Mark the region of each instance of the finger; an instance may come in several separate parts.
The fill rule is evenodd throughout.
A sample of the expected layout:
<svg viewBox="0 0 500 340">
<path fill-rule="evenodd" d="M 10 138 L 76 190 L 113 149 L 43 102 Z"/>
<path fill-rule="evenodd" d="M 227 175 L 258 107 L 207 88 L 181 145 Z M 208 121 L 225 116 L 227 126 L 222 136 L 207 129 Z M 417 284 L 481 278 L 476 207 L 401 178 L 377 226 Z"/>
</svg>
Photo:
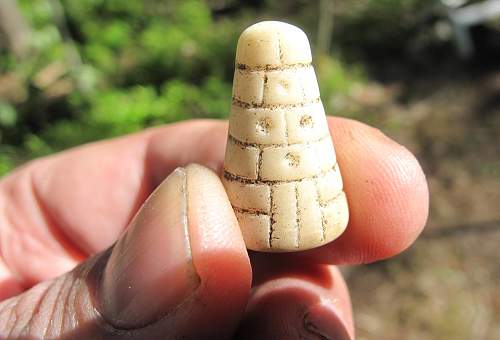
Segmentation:
<svg viewBox="0 0 500 340">
<path fill-rule="evenodd" d="M 67 274 L 52 281 L 41 283 L 23 294 L 0 303 L 0 338 L 69 338 L 102 339 L 112 337 L 130 339 L 226 338 L 234 331 L 245 308 L 251 279 L 249 261 L 236 220 L 219 179 L 210 171 L 197 165 L 174 171 L 155 191 L 136 215 L 127 231 L 111 249 L 94 257 Z"/>
<path fill-rule="evenodd" d="M 190 121 L 150 130 L 134 135 L 84 146 L 32 162 L 0 180 L 0 214 L 1 254 L 12 277 L 25 287 L 61 274 L 69 270 L 86 257 L 110 246 L 119 236 L 139 207 L 152 190 L 176 167 L 195 162 L 214 167 L 214 161 L 223 158 L 225 141 L 213 142 L 218 135 L 225 137 L 224 124 L 214 121 Z"/>
<path fill-rule="evenodd" d="M 347 287 L 340 273 L 334 266 L 326 265 L 313 265 L 305 266 L 273 257 L 269 259 L 262 256 L 256 265 L 255 280 L 256 285 L 252 291 L 244 318 L 234 339 L 354 339 L 354 331 L 351 306 Z"/>
<path fill-rule="evenodd" d="M 26 285 L 46 279 L 69 269 L 85 255 L 94 253 L 112 244 L 125 227 L 137 208 L 159 180 L 168 174 L 175 167 L 192 161 L 219 168 L 223 162 L 227 123 L 212 121 L 195 121 L 181 123 L 114 140 L 92 144 L 32 163 L 0 181 L 0 225 L 2 236 L 2 255 L 13 276 Z M 425 178 L 417 161 L 407 150 L 366 125 L 342 118 L 329 118 L 330 125 L 350 207 L 350 221 L 347 230 L 339 240 L 318 250 L 306 253 L 306 258 L 331 263 L 349 263 L 370 262 L 396 254 L 410 245 L 420 232 L 426 220 L 428 208 L 428 196 Z M 49 269 L 43 262 L 50 263 Z"/>
<path fill-rule="evenodd" d="M 23 291 L 23 287 L 19 283 L 12 275 L 0 257 L 0 301 L 20 293 Z"/>
<path fill-rule="evenodd" d="M 402 251 L 412 244 L 423 228 L 428 217 L 429 195 L 425 176 L 417 160 L 407 149 L 390 139 L 378 130 L 361 123 L 345 119 L 334 118 L 329 121 L 338 156 L 339 167 L 343 177 L 344 187 L 348 200 L 350 217 L 346 231 L 338 239 L 327 245 L 304 253 L 299 256 L 317 261 L 340 264 L 347 263 L 351 264 L 372 262 L 392 256 Z"/>
</svg>

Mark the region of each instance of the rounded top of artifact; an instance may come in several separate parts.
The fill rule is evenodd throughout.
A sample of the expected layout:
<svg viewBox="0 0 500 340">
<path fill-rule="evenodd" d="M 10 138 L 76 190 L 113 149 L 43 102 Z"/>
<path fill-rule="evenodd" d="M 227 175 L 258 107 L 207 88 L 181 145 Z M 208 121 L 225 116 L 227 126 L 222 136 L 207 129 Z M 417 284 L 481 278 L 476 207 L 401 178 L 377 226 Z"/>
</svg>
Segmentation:
<svg viewBox="0 0 500 340">
<path fill-rule="evenodd" d="M 312 60 L 310 47 L 308 39 L 305 33 L 299 28 L 287 23 L 276 21 L 263 21 L 249 27 L 243 31 L 238 41 L 236 56 L 236 63 L 242 65 L 250 67 L 278 67 L 282 65 L 289 65 L 307 63 L 311 63 Z"/>
</svg>

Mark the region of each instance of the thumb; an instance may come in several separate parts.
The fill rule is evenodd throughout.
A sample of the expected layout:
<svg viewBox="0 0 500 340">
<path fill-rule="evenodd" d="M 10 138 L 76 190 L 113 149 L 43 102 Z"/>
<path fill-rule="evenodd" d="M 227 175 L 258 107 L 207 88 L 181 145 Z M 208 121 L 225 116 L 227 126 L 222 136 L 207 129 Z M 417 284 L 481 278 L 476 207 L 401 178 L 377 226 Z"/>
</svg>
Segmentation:
<svg viewBox="0 0 500 340">
<path fill-rule="evenodd" d="M 54 280 L 42 283 L 22 294 L 0 303 L 0 338 L 90 338 L 95 339 L 120 338 L 126 339 L 215 338 L 228 338 L 234 332 L 245 308 L 251 281 L 251 270 L 247 254 L 237 222 L 220 181 L 214 173 L 200 166 L 192 165 L 175 170 L 148 199 L 131 223 L 127 231 L 112 248 L 90 259 L 70 272 Z"/>
</svg>

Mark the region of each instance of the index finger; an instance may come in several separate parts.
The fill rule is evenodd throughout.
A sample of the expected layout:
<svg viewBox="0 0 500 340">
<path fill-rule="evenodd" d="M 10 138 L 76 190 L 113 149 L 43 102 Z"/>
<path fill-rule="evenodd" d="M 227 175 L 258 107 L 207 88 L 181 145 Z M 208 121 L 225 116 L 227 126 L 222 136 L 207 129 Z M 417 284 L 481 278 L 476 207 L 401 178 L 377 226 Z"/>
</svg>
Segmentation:
<svg viewBox="0 0 500 340">
<path fill-rule="evenodd" d="M 310 259 L 317 262 L 341 264 L 367 263 L 393 256 L 410 246 L 423 229 L 428 215 L 429 197 L 427 183 L 423 171 L 414 155 L 407 149 L 385 135 L 379 130 L 362 123 L 344 118 L 328 117 L 329 126 L 336 150 L 339 167 L 343 177 L 344 187 L 348 200 L 350 217 L 348 227 L 340 238 L 320 248 L 294 254 L 302 259 Z M 221 169 L 223 161 L 223 145 L 225 145 L 226 131 L 225 127 L 214 127 L 189 143 L 188 150 L 194 153 L 182 155 L 175 151 L 175 146 L 152 142 L 151 154 L 156 162 L 154 177 L 163 178 L 164 173 L 172 170 L 167 165 L 178 161 L 208 162 L 213 169 Z M 186 132 L 179 131 L 179 136 Z M 158 135 L 158 141 L 163 137 Z"/>
<path fill-rule="evenodd" d="M 362 123 L 348 119 L 333 117 L 329 117 L 328 121 L 344 183 L 344 190 L 348 198 L 350 214 L 349 224 L 343 235 L 336 240 L 322 247 L 293 255 L 318 262 L 342 264 L 367 263 L 393 256 L 410 246 L 423 229 L 428 216 L 429 196 L 425 176 L 415 156 L 407 149 L 385 135 L 379 130 Z M 179 129 L 170 137 L 172 141 L 181 140 L 185 153 L 175 144 L 163 143 L 164 134 L 159 133 L 152 139 L 149 152 L 152 177 L 159 181 L 174 168 L 176 163 L 185 164 L 192 162 L 201 163 L 217 171 L 222 169 L 224 148 L 227 133 L 225 124 L 219 123 L 190 139 L 186 134 L 187 130 Z"/>
<path fill-rule="evenodd" d="M 110 140 L 93 143 L 30 162 L 0 180 L 0 286 L 20 284 L 25 287 L 56 276 L 72 268 L 83 259 L 108 247 L 116 241 L 144 201 L 158 184 L 177 167 L 195 162 L 214 168 L 223 157 L 225 141 L 225 127 L 223 123 L 212 121 L 190 121 L 147 130 L 136 134 Z"/>
<path fill-rule="evenodd" d="M 428 216 L 429 196 L 427 184 L 423 171 L 414 155 L 408 150 L 385 135 L 380 131 L 365 124 L 344 118 L 329 118 L 329 126 L 333 139 L 349 207 L 349 220 L 347 228 L 339 238 L 330 243 L 318 248 L 298 253 L 271 254 L 279 259 L 283 257 L 296 260 L 307 260 L 321 263 L 350 264 L 369 263 L 396 255 L 411 245 L 424 228 Z M 261 254 L 254 253 L 252 258 L 260 263 L 268 261 L 261 258 Z"/>
<path fill-rule="evenodd" d="M 57 244 L 59 251 L 72 258 L 79 257 L 67 249 L 80 249 L 80 258 L 108 247 L 115 241 L 144 200 L 159 182 L 175 168 L 190 163 L 199 163 L 216 170 L 222 167 L 228 123 L 217 121 L 189 121 L 149 130 L 130 136 L 84 146 L 33 162 L 0 181 L 0 202 L 4 201 L 1 219 L 7 220 L 7 224 L 23 229 L 31 235 L 38 233 L 47 240 L 46 246 Z M 350 207 L 350 221 L 346 231 L 339 239 L 323 247 L 299 255 L 316 261 L 334 263 L 351 263 L 370 262 L 396 254 L 410 245 L 421 231 L 427 217 L 428 197 L 426 181 L 419 164 L 411 153 L 376 130 L 364 124 L 341 118 L 330 118 L 329 122 Z M 17 243 L 15 252 L 26 254 L 28 248 Z M 1 253 L 9 252 L 4 246 Z"/>
</svg>

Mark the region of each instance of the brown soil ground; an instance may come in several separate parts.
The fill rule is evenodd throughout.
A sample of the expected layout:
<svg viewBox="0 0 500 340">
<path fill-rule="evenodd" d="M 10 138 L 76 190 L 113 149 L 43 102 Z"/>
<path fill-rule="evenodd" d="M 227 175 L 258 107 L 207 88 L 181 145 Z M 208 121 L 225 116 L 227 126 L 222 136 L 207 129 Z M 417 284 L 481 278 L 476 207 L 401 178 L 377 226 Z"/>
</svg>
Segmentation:
<svg viewBox="0 0 500 340">
<path fill-rule="evenodd" d="M 459 64 L 444 72 L 437 69 L 428 76 L 416 77 L 414 81 L 397 82 L 391 85 L 373 85 L 387 94 L 388 99 L 376 109 L 380 113 L 367 120 L 406 146 L 417 155 L 427 175 L 431 193 L 430 216 L 427 227 L 420 238 L 409 250 L 394 258 L 375 264 L 346 268 L 346 277 L 351 288 L 358 339 L 422 339 L 487 340 L 500 339 L 500 71 L 486 70 L 472 72 Z"/>
</svg>

